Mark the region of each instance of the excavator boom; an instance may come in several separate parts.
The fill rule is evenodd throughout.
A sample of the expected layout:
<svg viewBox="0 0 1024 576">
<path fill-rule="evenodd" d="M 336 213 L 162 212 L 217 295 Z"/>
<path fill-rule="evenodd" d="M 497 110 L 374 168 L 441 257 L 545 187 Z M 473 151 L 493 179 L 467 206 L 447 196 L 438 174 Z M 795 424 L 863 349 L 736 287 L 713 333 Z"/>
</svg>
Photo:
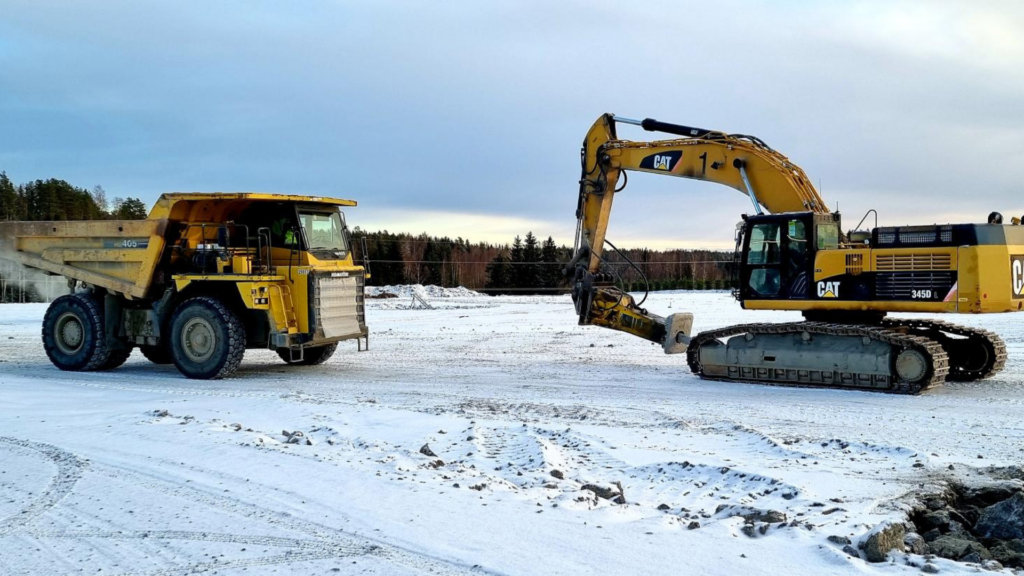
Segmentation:
<svg viewBox="0 0 1024 576">
<path fill-rule="evenodd" d="M 669 353 L 684 352 L 693 318 L 683 313 L 667 319 L 649 313 L 633 301 L 632 297 L 614 287 L 614 281 L 601 272 L 608 225 L 615 193 L 625 185 L 627 171 L 639 171 L 713 182 L 733 188 L 749 196 L 756 213 L 762 213 L 762 206 L 770 212 L 804 211 L 827 213 L 826 205 L 801 168 L 757 138 L 661 122 L 651 119 L 639 121 L 603 114 L 588 132 L 581 151 L 582 172 L 577 212 L 578 230 L 574 257 L 566 272 L 574 275 L 574 297 L 581 324 L 595 324 L 631 333 L 662 344 Z M 637 142 L 617 139 L 616 123 L 635 124 L 647 130 L 672 134 L 680 138 L 649 142 Z"/>
</svg>

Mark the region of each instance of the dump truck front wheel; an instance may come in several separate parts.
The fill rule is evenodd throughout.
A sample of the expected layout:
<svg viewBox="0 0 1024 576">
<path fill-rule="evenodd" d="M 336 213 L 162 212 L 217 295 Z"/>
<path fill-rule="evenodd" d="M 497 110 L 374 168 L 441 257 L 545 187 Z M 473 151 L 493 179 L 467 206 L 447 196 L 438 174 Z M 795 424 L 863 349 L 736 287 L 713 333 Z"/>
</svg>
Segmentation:
<svg viewBox="0 0 1024 576">
<path fill-rule="evenodd" d="M 244 325 L 235 313 L 217 299 L 209 297 L 196 297 L 183 302 L 176 310 L 171 320 L 170 345 L 173 362 L 182 374 L 192 379 L 213 379 L 225 377 L 234 372 L 240 364 L 245 350 L 245 332 Z"/>
<path fill-rule="evenodd" d="M 299 365 L 310 366 L 323 364 L 333 355 L 337 348 L 337 342 L 323 346 L 312 348 L 306 348 L 303 352 L 303 356 L 301 360 L 293 360 L 288 349 L 278 349 L 277 352 L 280 358 L 290 365 Z"/>
<path fill-rule="evenodd" d="M 88 294 L 70 294 L 59 297 L 51 303 L 44 317 L 42 331 L 42 337 L 45 351 L 52 363 L 61 370 L 72 371 L 98 370 L 107 368 L 112 353 L 105 340 L 102 308 L 99 302 Z"/>
</svg>

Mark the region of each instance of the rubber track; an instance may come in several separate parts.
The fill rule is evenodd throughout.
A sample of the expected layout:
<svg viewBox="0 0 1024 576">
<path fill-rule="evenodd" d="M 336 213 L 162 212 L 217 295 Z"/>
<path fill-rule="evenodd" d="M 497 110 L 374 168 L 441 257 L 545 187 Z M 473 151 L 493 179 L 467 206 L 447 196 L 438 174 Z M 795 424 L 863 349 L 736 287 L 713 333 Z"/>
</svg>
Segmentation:
<svg viewBox="0 0 1024 576">
<path fill-rule="evenodd" d="M 1008 356 L 1005 342 L 996 334 L 987 330 L 959 325 L 943 321 L 924 319 L 888 318 L 882 320 L 882 325 L 893 328 L 900 327 L 907 327 L 913 329 L 920 328 L 952 334 L 969 338 L 980 338 L 986 340 L 993 352 L 994 361 L 982 371 L 971 371 L 961 370 L 954 366 L 950 367 L 949 380 L 968 381 L 985 379 L 1001 371 L 1005 366 Z"/>
<path fill-rule="evenodd" d="M 948 356 L 939 343 L 918 335 L 901 333 L 883 326 L 836 324 L 821 322 L 799 322 L 795 323 L 767 323 L 736 325 L 701 333 L 692 339 L 687 350 L 687 360 L 692 372 L 705 379 L 714 380 L 736 381 L 781 386 L 825 388 L 859 390 L 903 394 L 917 394 L 923 391 L 943 384 L 949 371 Z M 890 386 L 886 389 L 849 386 L 834 386 L 744 379 L 736 380 L 705 376 L 699 360 L 699 348 L 708 342 L 747 333 L 760 334 L 798 334 L 804 332 L 827 335 L 865 337 L 887 343 L 896 348 L 917 350 L 930 360 L 930 374 L 917 383 L 900 381 L 893 373 Z"/>
</svg>

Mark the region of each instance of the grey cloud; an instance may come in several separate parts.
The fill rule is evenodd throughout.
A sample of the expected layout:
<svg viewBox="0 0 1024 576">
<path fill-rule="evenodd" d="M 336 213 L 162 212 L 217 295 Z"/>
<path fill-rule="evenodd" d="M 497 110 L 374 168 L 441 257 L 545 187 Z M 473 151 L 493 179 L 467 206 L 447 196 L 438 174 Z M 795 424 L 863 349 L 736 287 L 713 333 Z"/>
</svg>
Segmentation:
<svg viewBox="0 0 1024 576">
<path fill-rule="evenodd" d="M 148 2 L 83 0 L 72 3 L 7 1 L 0 9 L 0 164 L 16 181 L 57 175 L 83 185 L 102 184 L 112 196 L 138 195 L 149 201 L 164 190 L 267 190 L 337 194 L 373 207 L 491 214 L 559 223 L 572 219 L 578 175 L 578 146 L 592 120 L 607 111 L 758 135 L 799 163 L 849 215 L 880 207 L 889 223 L 915 222 L 950 213 L 977 220 L 991 209 L 1024 213 L 1019 187 L 1024 178 L 1024 118 L 1017 112 L 1024 92 L 1024 54 L 1013 37 L 1024 38 L 1024 12 L 1018 3 L 853 3 L 819 4 L 772 2 L 677 3 L 533 2 Z M 747 199 L 727 189 L 653 177 L 635 179 L 619 199 L 612 230 L 624 237 L 726 241 Z M 699 216 L 681 229 L 678 214 Z M 653 136 L 637 131 L 622 133 L 637 140 Z"/>
</svg>

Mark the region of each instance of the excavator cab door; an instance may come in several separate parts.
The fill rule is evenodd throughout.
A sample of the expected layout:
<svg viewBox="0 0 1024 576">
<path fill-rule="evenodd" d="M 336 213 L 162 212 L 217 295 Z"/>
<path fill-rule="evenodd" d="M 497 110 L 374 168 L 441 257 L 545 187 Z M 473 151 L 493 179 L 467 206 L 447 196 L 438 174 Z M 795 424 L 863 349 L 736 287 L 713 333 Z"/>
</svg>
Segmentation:
<svg viewBox="0 0 1024 576">
<path fill-rule="evenodd" d="M 808 240 L 812 229 L 811 214 L 797 213 L 748 217 L 742 243 L 738 245 L 741 265 L 740 282 L 740 299 L 807 299 L 810 295 L 810 282 L 812 275 L 814 244 Z"/>
</svg>

